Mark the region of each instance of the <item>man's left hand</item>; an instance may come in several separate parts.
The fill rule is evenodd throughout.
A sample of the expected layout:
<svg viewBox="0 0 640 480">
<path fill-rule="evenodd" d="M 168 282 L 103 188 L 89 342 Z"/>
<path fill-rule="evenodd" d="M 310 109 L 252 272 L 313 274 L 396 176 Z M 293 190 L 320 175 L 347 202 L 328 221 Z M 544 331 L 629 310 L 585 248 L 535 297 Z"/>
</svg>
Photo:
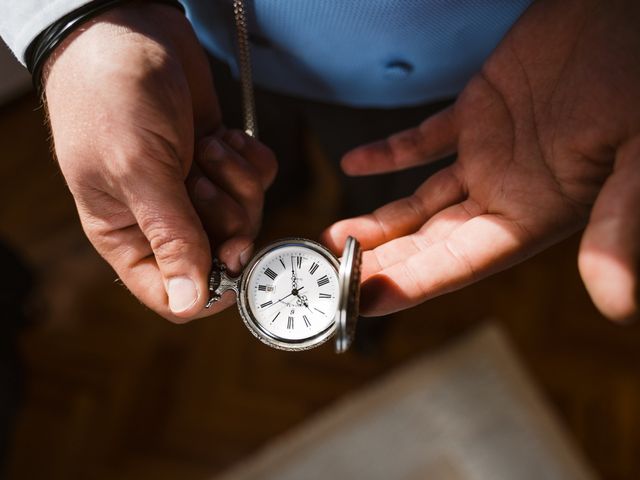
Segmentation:
<svg viewBox="0 0 640 480">
<path fill-rule="evenodd" d="M 364 216 L 338 222 L 325 231 L 325 243 L 339 251 L 348 235 L 356 235 L 365 249 L 363 271 L 363 314 L 380 315 L 407 308 L 433 297 L 460 288 L 521 261 L 585 226 L 578 259 L 581 275 L 596 306 L 609 318 L 623 322 L 638 315 L 638 269 L 640 261 L 640 34 L 640 4 L 634 0 L 603 2 L 588 0 L 555 1 L 536 1 L 508 34 L 452 107 L 426 120 L 419 126 L 349 152 L 341 165 L 348 175 L 366 175 L 410 168 L 458 152 L 456 162 L 427 179 L 415 193 Z"/>
</svg>

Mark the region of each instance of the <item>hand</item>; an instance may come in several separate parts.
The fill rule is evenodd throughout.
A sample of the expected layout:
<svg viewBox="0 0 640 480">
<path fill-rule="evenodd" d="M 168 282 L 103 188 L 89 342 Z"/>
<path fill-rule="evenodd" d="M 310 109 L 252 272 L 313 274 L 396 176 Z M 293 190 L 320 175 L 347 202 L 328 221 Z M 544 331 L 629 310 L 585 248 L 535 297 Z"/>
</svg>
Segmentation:
<svg viewBox="0 0 640 480">
<path fill-rule="evenodd" d="M 640 86 L 640 3 L 630 0 L 607 2 L 576 0 L 564 2 L 542 0 L 533 4 L 474 77 L 452 107 L 426 120 L 418 127 L 348 153 L 341 164 L 347 174 L 364 175 L 408 168 L 458 152 L 455 163 L 427 179 L 412 196 L 393 202 L 368 215 L 339 222 L 325 232 L 325 241 L 339 252 L 348 234 L 358 237 L 365 249 L 363 272 L 363 313 L 378 315 L 396 311 L 469 284 L 523 260 L 586 225 L 579 253 L 579 269 L 594 303 L 608 318 L 623 321 L 638 315 L 638 266 L 640 262 Z"/>
<path fill-rule="evenodd" d="M 306 295 L 301 295 L 303 296 L 297 295 L 297 299 L 296 304 L 298 306 L 303 306 L 309 310 L 311 312 L 312 312 L 308 304 L 308 299 Z"/>
<path fill-rule="evenodd" d="M 291 306 L 291 304 L 284 302 L 284 299 L 288 298 L 290 296 L 295 294 L 296 296 L 298 295 L 297 292 L 298 292 L 304 288 L 305 287 L 301 287 L 301 288 L 296 291 L 297 290 L 292 290 L 292 292 L 279 299 L 270 306 L 272 306 L 278 303 L 283 303 L 287 306 Z"/>
<path fill-rule="evenodd" d="M 221 128 L 215 136 L 207 137 L 201 141 L 187 181 L 187 188 L 209 239 L 217 246 L 217 255 L 232 272 L 239 272 L 248 259 L 253 247 L 252 242 L 258 232 L 261 222 L 264 193 L 274 180 L 277 168 L 274 155 L 267 147 L 254 138 L 238 130 L 228 130 Z"/>
<path fill-rule="evenodd" d="M 294 292 L 296 291 L 297 287 L 297 283 L 298 279 L 295 271 L 294 264 L 294 257 L 291 257 L 291 270 L 292 274 L 291 276 L 292 284 L 292 288 Z"/>
<path fill-rule="evenodd" d="M 250 177 L 257 174 L 264 185 L 270 180 L 255 166 L 261 156 L 275 169 L 272 155 L 254 141 L 247 140 L 240 149 L 224 145 L 218 164 L 224 166 L 216 173 L 209 163 L 215 155 L 204 147 L 198 165 L 192 168 L 195 147 L 212 135 L 231 144 L 231 132 L 224 131 L 207 60 L 186 18 L 175 8 L 150 2 L 132 2 L 110 10 L 80 27 L 58 47 L 45 66 L 45 92 L 57 158 L 75 201 L 84 230 L 100 254 L 111 264 L 127 287 L 145 304 L 171 321 L 184 321 L 213 313 L 234 302 L 231 295 L 210 310 L 202 310 L 208 298 L 207 282 L 211 261 L 211 247 L 203 225 L 212 231 L 212 238 L 226 241 L 220 258 L 228 264 L 238 263 L 241 252 L 250 247 L 250 238 L 260 222 L 255 210 L 247 207 L 247 185 L 257 185 Z M 237 182 L 230 180 L 231 172 L 242 172 Z M 184 183 L 188 175 L 193 203 Z M 239 225 L 238 218 L 246 220 L 248 225 Z M 202 182 L 202 178 L 212 179 L 212 183 Z M 212 184 L 216 194 L 210 196 Z"/>
</svg>

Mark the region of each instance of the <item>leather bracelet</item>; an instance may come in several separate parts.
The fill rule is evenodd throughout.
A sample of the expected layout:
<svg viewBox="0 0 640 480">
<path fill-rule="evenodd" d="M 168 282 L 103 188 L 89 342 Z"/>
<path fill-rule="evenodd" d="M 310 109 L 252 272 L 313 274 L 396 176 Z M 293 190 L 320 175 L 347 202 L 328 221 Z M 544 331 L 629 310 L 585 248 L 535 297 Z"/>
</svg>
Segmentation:
<svg viewBox="0 0 640 480">
<path fill-rule="evenodd" d="M 33 84 L 38 93 L 42 98 L 42 83 L 41 79 L 43 66 L 48 58 L 58 45 L 80 25 L 110 9 L 126 3 L 131 3 L 132 0 L 95 0 L 67 14 L 52 24 L 39 34 L 28 46 L 25 53 L 25 61 L 27 68 L 32 75 Z M 155 3 L 160 3 L 173 6 L 185 12 L 183 5 L 178 0 L 151 0 Z"/>
</svg>

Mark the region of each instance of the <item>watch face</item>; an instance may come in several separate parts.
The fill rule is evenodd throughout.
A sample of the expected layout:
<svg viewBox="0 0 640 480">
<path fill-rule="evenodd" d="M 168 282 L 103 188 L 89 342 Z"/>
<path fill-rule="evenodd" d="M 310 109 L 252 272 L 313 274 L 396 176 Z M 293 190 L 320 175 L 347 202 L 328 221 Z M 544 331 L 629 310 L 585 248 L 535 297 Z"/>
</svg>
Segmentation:
<svg viewBox="0 0 640 480">
<path fill-rule="evenodd" d="M 316 346 L 330 337 L 335 329 L 335 318 L 338 305 L 339 288 L 338 281 L 338 263 L 331 253 L 319 244 L 305 240 L 286 240 L 271 245 L 257 255 L 248 267 L 243 280 L 240 306 L 246 323 L 258 338 L 272 346 L 290 350 L 300 350 Z"/>
</svg>

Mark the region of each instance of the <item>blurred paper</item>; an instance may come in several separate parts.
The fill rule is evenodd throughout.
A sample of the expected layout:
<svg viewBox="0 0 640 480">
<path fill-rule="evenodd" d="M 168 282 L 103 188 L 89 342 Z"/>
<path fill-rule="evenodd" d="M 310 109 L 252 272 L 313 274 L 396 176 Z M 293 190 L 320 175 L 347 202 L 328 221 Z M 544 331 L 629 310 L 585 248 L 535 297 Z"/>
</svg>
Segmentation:
<svg viewBox="0 0 640 480">
<path fill-rule="evenodd" d="M 217 480 L 319 480 L 323 479 L 412 480 L 520 480 L 591 479 L 595 476 L 568 439 L 520 365 L 502 333 L 493 325 L 481 329 L 441 353 L 425 357 L 395 372 L 375 385 L 342 401 L 324 413 L 273 443 L 257 455 L 221 476 Z"/>
</svg>

